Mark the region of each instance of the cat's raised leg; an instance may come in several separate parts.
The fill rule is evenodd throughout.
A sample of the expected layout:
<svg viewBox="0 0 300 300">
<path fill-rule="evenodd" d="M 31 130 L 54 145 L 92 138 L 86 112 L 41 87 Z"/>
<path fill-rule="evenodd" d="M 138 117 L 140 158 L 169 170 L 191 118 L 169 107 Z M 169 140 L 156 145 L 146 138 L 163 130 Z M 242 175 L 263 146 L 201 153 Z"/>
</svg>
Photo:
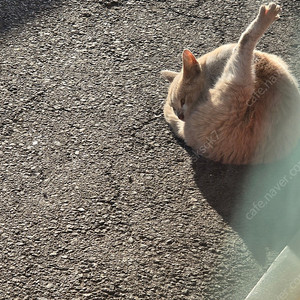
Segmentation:
<svg viewBox="0 0 300 300">
<path fill-rule="evenodd" d="M 253 54 L 255 48 L 257 43 L 264 33 L 273 22 L 279 18 L 279 14 L 281 10 L 280 6 L 274 3 L 270 3 L 268 6 L 264 5 L 260 6 L 259 12 L 256 18 L 247 28 L 243 33 L 240 38 L 237 45 L 232 54 L 225 67 L 222 75 L 219 81 L 217 82 L 216 87 L 217 89 L 219 83 L 225 82 L 240 86 L 248 86 L 254 85 L 254 77 Z M 224 86 L 222 86 L 223 91 L 224 90 Z"/>
</svg>

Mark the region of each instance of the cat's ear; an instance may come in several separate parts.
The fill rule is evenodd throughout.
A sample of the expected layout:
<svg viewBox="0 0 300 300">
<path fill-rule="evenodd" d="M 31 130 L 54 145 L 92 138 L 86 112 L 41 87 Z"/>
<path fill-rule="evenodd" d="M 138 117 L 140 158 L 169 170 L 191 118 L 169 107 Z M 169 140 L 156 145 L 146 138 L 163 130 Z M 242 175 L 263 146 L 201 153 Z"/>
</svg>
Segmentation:
<svg viewBox="0 0 300 300">
<path fill-rule="evenodd" d="M 183 66 L 183 78 L 191 78 L 199 74 L 201 69 L 199 64 L 197 60 L 193 54 L 187 49 L 186 48 L 183 52 L 182 56 Z"/>
<path fill-rule="evenodd" d="M 162 72 L 161 70 L 161 75 L 170 82 L 172 82 L 174 79 L 178 74 L 177 72 L 167 70 L 163 70 Z"/>
</svg>

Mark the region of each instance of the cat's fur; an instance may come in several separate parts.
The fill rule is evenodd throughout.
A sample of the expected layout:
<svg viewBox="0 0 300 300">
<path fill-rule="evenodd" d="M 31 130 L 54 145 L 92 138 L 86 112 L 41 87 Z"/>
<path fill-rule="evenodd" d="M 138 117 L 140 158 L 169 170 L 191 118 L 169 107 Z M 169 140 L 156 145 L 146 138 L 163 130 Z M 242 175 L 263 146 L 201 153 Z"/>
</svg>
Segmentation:
<svg viewBox="0 0 300 300">
<path fill-rule="evenodd" d="M 222 46 L 198 59 L 188 50 L 184 50 L 182 57 L 183 61 L 183 67 L 180 73 L 169 71 L 162 71 L 162 75 L 171 82 L 167 99 L 164 106 L 164 113 L 166 121 L 170 124 L 175 133 L 187 143 L 198 154 L 213 160 L 233 164 L 262 163 L 273 161 L 287 155 L 296 144 L 300 135 L 300 95 L 295 78 L 289 73 L 287 65 L 277 56 L 254 50 L 256 44 L 267 29 L 279 16 L 281 9 L 278 5 L 271 3 L 267 6 L 261 6 L 258 15 L 241 36 L 237 44 L 230 44 Z"/>
</svg>

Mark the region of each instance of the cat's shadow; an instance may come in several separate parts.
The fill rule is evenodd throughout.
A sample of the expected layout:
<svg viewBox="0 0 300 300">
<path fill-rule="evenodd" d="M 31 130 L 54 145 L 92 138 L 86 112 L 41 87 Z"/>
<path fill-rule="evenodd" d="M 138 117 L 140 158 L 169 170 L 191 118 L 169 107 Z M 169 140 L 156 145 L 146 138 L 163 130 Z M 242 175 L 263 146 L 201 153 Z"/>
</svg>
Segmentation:
<svg viewBox="0 0 300 300">
<path fill-rule="evenodd" d="M 243 166 L 225 165 L 210 161 L 202 157 L 196 156 L 191 149 L 185 146 L 191 157 L 194 174 L 194 179 L 201 193 L 211 206 L 222 216 L 223 220 L 231 226 L 240 236 L 259 264 L 265 264 L 267 249 L 276 251 L 278 252 L 285 247 L 292 237 L 300 229 L 300 201 L 299 197 L 300 185 L 300 144 L 290 157 L 277 163 L 262 165 Z"/>
</svg>

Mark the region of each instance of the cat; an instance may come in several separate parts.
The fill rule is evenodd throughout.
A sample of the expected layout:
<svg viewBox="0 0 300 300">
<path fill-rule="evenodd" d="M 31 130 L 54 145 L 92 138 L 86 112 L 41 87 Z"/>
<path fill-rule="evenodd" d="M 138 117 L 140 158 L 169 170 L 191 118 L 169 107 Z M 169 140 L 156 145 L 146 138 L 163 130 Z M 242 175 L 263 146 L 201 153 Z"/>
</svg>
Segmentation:
<svg viewBox="0 0 300 300">
<path fill-rule="evenodd" d="M 300 94 L 296 80 L 290 73 L 286 64 L 280 57 L 255 50 L 256 45 L 263 34 L 274 21 L 278 19 L 282 8 L 274 3 L 260 6 L 258 15 L 242 34 L 237 44 L 226 44 L 203 56 L 198 59 L 188 50 L 184 50 L 182 56 L 183 66 L 181 72 L 161 71 L 161 75 L 171 82 L 164 106 L 164 116 L 176 135 L 180 138 L 198 154 L 212 160 L 227 164 L 252 164 L 267 163 L 278 160 L 289 154 L 297 144 L 300 136 Z"/>
</svg>

